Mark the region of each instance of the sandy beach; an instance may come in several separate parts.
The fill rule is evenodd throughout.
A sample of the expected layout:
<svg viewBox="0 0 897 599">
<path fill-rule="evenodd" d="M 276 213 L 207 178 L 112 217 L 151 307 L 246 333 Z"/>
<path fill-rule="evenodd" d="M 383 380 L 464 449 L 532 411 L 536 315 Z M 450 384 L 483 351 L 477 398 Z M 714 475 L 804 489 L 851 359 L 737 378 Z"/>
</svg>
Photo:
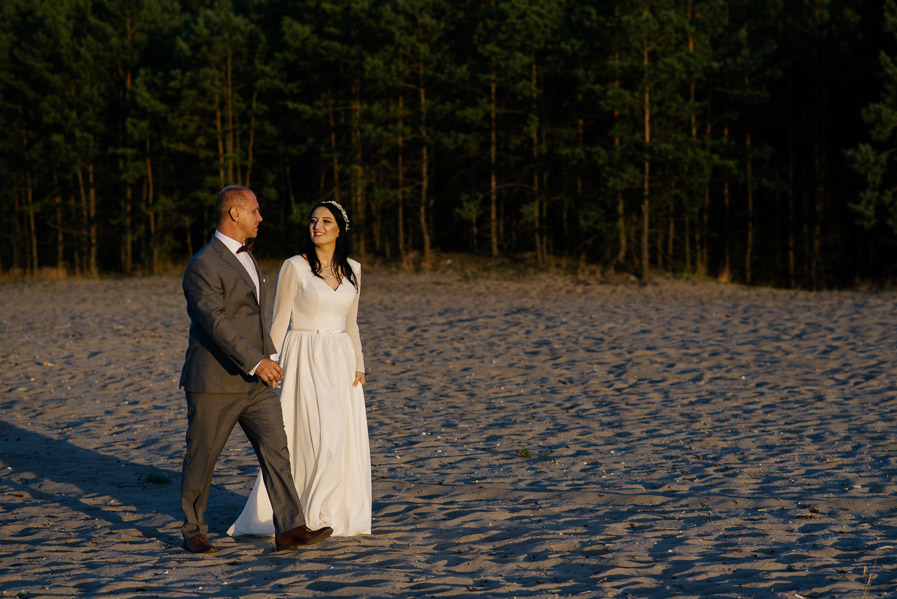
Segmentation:
<svg viewBox="0 0 897 599">
<path fill-rule="evenodd" d="M 366 392 L 373 467 L 374 522 L 372 536 L 333 539 L 298 552 L 274 553 L 272 539 L 228 538 L 224 531 L 240 511 L 257 473 L 255 458 L 242 432 L 235 431 L 218 465 L 207 514 L 218 555 L 192 556 L 180 547 L 179 475 L 186 423 L 185 400 L 177 385 L 189 325 L 179 277 L 5 283 L 0 307 L 2 416 L 0 420 L 0 597 L 420 597 L 849 598 L 897 596 L 897 293 L 872 291 L 802 292 L 663 278 L 647 286 L 594 284 L 550 274 L 510 280 L 469 279 L 453 274 L 366 273 L 359 316 L 368 370 Z"/>
</svg>

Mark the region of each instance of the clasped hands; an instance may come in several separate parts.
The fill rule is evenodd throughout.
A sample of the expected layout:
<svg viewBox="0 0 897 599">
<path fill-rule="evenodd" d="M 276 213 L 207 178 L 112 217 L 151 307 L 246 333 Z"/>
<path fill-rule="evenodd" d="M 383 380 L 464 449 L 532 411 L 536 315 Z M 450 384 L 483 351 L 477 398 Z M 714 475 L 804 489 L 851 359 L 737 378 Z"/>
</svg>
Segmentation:
<svg viewBox="0 0 897 599">
<path fill-rule="evenodd" d="M 275 389 L 279 388 L 283 375 L 283 371 L 277 362 L 274 361 L 269 358 L 263 358 L 256 370 L 256 374 L 259 378 L 259 379 Z"/>
<path fill-rule="evenodd" d="M 283 371 L 278 363 L 268 358 L 263 358 L 256 370 L 256 375 L 264 382 L 275 389 L 279 388 L 283 377 Z M 352 385 L 355 386 L 360 383 L 363 387 L 365 383 L 365 373 L 361 371 L 356 371 Z"/>
</svg>

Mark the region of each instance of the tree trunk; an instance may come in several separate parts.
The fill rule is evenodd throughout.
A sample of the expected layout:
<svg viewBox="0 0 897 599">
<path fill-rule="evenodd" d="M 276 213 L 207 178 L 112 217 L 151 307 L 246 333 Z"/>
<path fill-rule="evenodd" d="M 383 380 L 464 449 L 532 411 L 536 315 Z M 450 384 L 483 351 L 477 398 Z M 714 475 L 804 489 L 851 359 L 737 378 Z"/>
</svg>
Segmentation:
<svg viewBox="0 0 897 599">
<path fill-rule="evenodd" d="M 185 214 L 184 219 L 184 223 L 186 235 L 187 254 L 191 256 L 194 254 L 191 231 L 190 232 L 191 222 L 189 216 Z"/>
<path fill-rule="evenodd" d="M 730 207 L 729 182 L 728 175 L 726 175 L 724 181 L 723 195 L 724 209 L 724 257 L 723 266 L 719 276 L 720 281 L 727 282 L 731 280 L 731 230 Z M 724 143 L 727 144 L 728 136 L 728 126 L 726 126 L 723 133 Z"/>
<path fill-rule="evenodd" d="M 397 151 L 397 197 L 398 219 L 398 252 L 401 257 L 406 256 L 406 240 L 403 191 L 404 193 L 404 135 L 403 128 L 404 106 L 404 95 L 400 93 L 398 100 L 398 128 Z"/>
<path fill-rule="evenodd" d="M 64 241 L 63 224 L 64 218 L 63 201 L 60 181 L 58 175 L 58 167 L 54 159 L 52 164 L 53 174 L 53 178 L 55 193 L 54 197 L 55 213 L 56 235 L 56 263 L 57 269 L 64 270 Z"/>
<path fill-rule="evenodd" d="M 35 212 L 33 198 L 33 188 L 32 175 L 29 169 L 26 173 L 26 211 L 28 227 L 29 270 L 32 274 L 36 274 L 39 268 L 38 255 L 38 244 L 36 230 Z"/>
<path fill-rule="evenodd" d="M 822 255 L 822 228 L 824 216 L 825 172 L 825 160 L 823 151 L 818 144 L 814 149 L 815 154 L 814 165 L 815 176 L 814 197 L 814 219 L 812 243 L 811 280 L 814 289 L 819 289 L 823 286 Z"/>
<path fill-rule="evenodd" d="M 332 167 L 334 180 L 333 187 L 333 198 L 337 203 L 341 203 L 340 194 L 340 176 L 339 155 L 337 151 L 336 132 L 336 127 L 333 103 L 329 102 L 329 114 L 330 136 L 332 159 L 331 163 Z"/>
<path fill-rule="evenodd" d="M 696 115 L 694 112 L 695 101 L 696 95 L 695 91 L 696 87 L 694 81 L 689 82 L 689 110 L 690 132 L 691 136 L 692 154 L 691 159 L 687 162 L 687 166 L 691 164 L 697 154 L 697 132 Z M 690 225 L 692 218 L 692 211 L 689 209 L 693 200 L 689 197 L 684 215 L 684 246 L 685 266 L 686 272 L 692 272 Z M 694 35 L 689 31 L 688 40 L 689 55 L 694 53 Z M 689 1 L 687 9 L 687 20 L 691 26 L 693 20 L 692 3 Z M 691 186 L 688 170 L 686 172 L 686 185 Z M 696 186 L 691 188 L 697 190 Z"/>
<path fill-rule="evenodd" d="M 497 257 L 499 253 L 499 243 L 497 201 L 497 106 L 496 100 L 497 90 L 497 75 L 495 61 L 493 57 L 490 84 L 490 193 L 490 241 L 492 257 Z"/>
<path fill-rule="evenodd" d="M 701 246 L 700 259 L 699 274 L 706 275 L 709 269 L 709 216 L 710 190 L 709 179 L 705 188 L 705 204 L 702 211 L 701 235 L 702 241 Z"/>
<path fill-rule="evenodd" d="M 121 215 L 122 223 L 120 256 L 121 266 L 124 274 L 128 275 L 132 274 L 133 247 L 132 204 L 133 200 L 133 189 L 130 181 L 125 181 L 125 190 L 121 200 Z M 127 168 L 127 164 L 123 154 L 119 156 L 118 164 L 120 173 L 125 173 Z M 126 145 L 126 138 L 122 130 L 119 137 L 120 148 L 124 149 Z M 123 124 L 122 129 L 127 125 Z"/>
<path fill-rule="evenodd" d="M 214 104 L 216 117 L 217 139 L 219 158 L 219 188 L 224 188 L 226 179 L 225 174 L 225 155 L 221 108 L 220 105 L 220 94 L 216 91 L 214 95 Z"/>
<path fill-rule="evenodd" d="M 553 252 L 553 248 L 548 226 L 548 203 L 547 190 L 549 189 L 548 182 L 548 173 L 546 168 L 540 168 L 541 176 L 540 190 L 541 190 L 540 196 L 543 254 L 543 259 L 547 261 L 549 255 Z M 541 134 L 542 146 L 540 153 L 541 156 L 547 156 L 548 150 L 546 141 L 548 137 L 547 129 L 543 123 Z"/>
<path fill-rule="evenodd" d="M 706 275 L 709 268 L 709 209 L 711 197 L 710 186 L 711 178 L 709 172 L 704 181 L 704 201 L 700 211 L 700 216 L 701 220 L 697 227 L 696 236 L 696 251 L 697 273 L 700 275 Z M 712 120 L 709 106 L 707 107 L 705 134 L 707 139 L 710 140 L 712 132 Z"/>
<path fill-rule="evenodd" d="M 571 237 L 569 227 L 569 212 L 570 202 L 566 195 L 563 199 L 563 212 L 562 216 L 563 226 L 563 238 L 565 241 L 565 253 L 569 253 L 572 247 L 570 243 Z M 576 167 L 576 196 L 575 201 L 577 205 L 581 205 L 583 198 L 584 187 L 582 162 Z M 584 141 L 584 119 L 580 116 L 577 120 L 577 143 L 580 156 L 585 156 Z M 583 94 L 579 93 L 577 99 L 577 104 L 581 115 L 583 103 Z"/>
<path fill-rule="evenodd" d="M 674 267 L 673 258 L 675 230 L 675 207 L 672 197 L 669 206 L 667 239 L 667 247 L 666 258 L 668 270 L 672 271 Z"/>
<path fill-rule="evenodd" d="M 26 207 L 28 239 L 29 241 L 27 245 L 29 250 L 28 269 L 31 274 L 36 274 L 39 268 L 38 255 L 38 244 L 36 230 L 35 212 L 33 198 L 33 188 L 32 175 L 30 169 L 26 174 Z"/>
<path fill-rule="evenodd" d="M 618 248 L 617 254 L 614 261 L 614 266 L 623 262 L 627 251 L 627 237 L 625 225 L 625 206 L 623 193 L 618 189 L 616 196 L 617 220 Z M 614 136 L 614 147 L 615 165 L 620 165 L 620 146 L 621 142 L 619 136 Z M 615 124 L 620 115 L 619 110 L 615 109 L 613 114 Z M 615 88 L 620 88 L 620 82 L 617 78 L 613 84 Z M 615 63 L 619 63 L 619 53 L 615 54 L 616 59 Z"/>
<path fill-rule="evenodd" d="M 123 217 L 122 248 L 121 252 L 122 266 L 124 273 L 128 275 L 132 274 L 133 264 L 133 228 L 132 221 L 133 187 L 129 182 L 125 189 L 125 193 L 123 203 Z"/>
<path fill-rule="evenodd" d="M 257 101 L 259 91 L 257 85 L 253 94 L 251 105 L 250 121 L 249 132 L 249 140 L 247 148 L 246 174 L 244 179 L 246 188 L 251 186 L 251 179 L 254 156 L 254 149 Z"/>
<path fill-rule="evenodd" d="M 285 172 L 288 200 L 289 199 L 290 215 L 295 212 L 296 198 L 292 181 L 291 160 L 289 152 L 284 152 L 285 166 Z"/>
<path fill-rule="evenodd" d="M 79 276 L 83 273 L 86 267 L 86 262 L 85 251 L 88 219 L 87 216 L 87 200 L 82 167 L 79 163 L 75 171 L 76 180 L 79 193 L 77 204 L 74 196 L 72 196 L 72 215 L 78 214 L 81 221 L 76 231 L 75 246 L 75 273 Z"/>
<path fill-rule="evenodd" d="M 429 161 L 428 150 L 426 89 L 424 83 L 425 68 L 421 48 L 421 52 L 418 62 L 418 86 L 419 92 L 420 114 L 421 160 L 420 222 L 423 245 L 423 263 L 429 267 L 431 259 L 431 242 L 427 210 L 428 204 L 428 175 Z M 418 15 L 419 27 L 421 17 Z"/>
<path fill-rule="evenodd" d="M 121 198 L 121 217 L 122 223 L 120 257 L 121 265 L 123 272 L 127 275 L 131 274 L 132 262 L 132 229 L 131 216 L 132 186 L 127 181 L 125 184 L 125 192 Z M 119 173 L 124 173 L 126 169 L 126 163 L 123 155 L 120 155 L 118 162 Z M 125 139 L 121 135 L 119 139 L 121 149 L 125 147 Z"/>
<path fill-rule="evenodd" d="M 826 188 L 826 136 L 828 120 L 827 115 L 827 95 L 825 43 L 824 36 L 826 35 L 823 30 L 816 41 L 814 73 L 814 130 L 814 212 L 812 244 L 811 277 L 813 289 L 819 289 L 824 286 L 823 241 L 823 231 Z M 821 18 L 820 8 L 814 10 L 817 24 Z"/>
<path fill-rule="evenodd" d="M 532 165 L 532 194 L 535 236 L 535 240 L 537 264 L 541 267 L 545 262 L 545 251 L 542 230 L 538 160 L 539 156 L 538 139 L 538 127 L 534 125 L 532 133 L 532 149 L 531 153 L 533 162 Z M 536 115 L 536 86 L 537 68 L 534 56 L 531 63 L 531 113 L 534 119 Z"/>
<path fill-rule="evenodd" d="M 89 262 L 89 268 L 91 276 L 97 277 L 99 273 L 98 264 L 98 256 L 99 226 L 97 220 L 97 198 L 95 182 L 94 163 L 90 162 L 88 165 L 88 190 L 89 212 L 89 235 L 90 239 Z"/>
<path fill-rule="evenodd" d="M 233 94 L 233 86 L 232 51 L 228 45 L 225 67 L 226 100 L 225 104 L 227 129 L 225 136 L 226 143 L 227 179 L 229 185 L 235 183 L 240 184 L 239 177 L 235 180 L 234 164 L 235 152 L 235 145 L 234 141 L 235 131 L 235 120 Z"/>
<path fill-rule="evenodd" d="M 25 181 L 26 185 L 25 194 L 25 212 L 27 235 L 27 270 L 32 274 L 36 274 L 38 267 L 38 260 L 36 226 L 35 222 L 33 202 L 33 185 L 31 169 L 31 162 L 29 156 L 29 148 L 28 135 L 23 127 L 22 133 L 23 155 L 25 159 L 26 165 Z M 18 107 L 20 115 L 23 115 L 23 108 L 20 104 Z"/>
<path fill-rule="evenodd" d="M 795 209 L 794 186 L 794 161 L 793 148 L 789 150 L 788 172 L 788 190 L 787 194 L 788 198 L 788 265 L 789 287 L 794 288 L 796 283 L 795 256 L 796 239 L 795 238 Z"/>
<path fill-rule="evenodd" d="M 360 126 L 362 118 L 361 113 L 360 84 L 356 84 L 354 89 L 353 110 L 355 116 L 352 133 L 353 152 L 352 203 L 352 218 L 359 222 L 363 222 L 365 217 L 364 212 L 364 168 L 362 163 L 363 157 L 362 134 Z M 360 254 L 365 255 L 365 238 L 361 231 L 356 230 L 354 236 L 357 243 L 357 249 Z"/>
<path fill-rule="evenodd" d="M 91 276 L 98 276 L 98 226 L 96 220 L 96 192 L 94 182 L 94 165 L 91 161 L 88 165 L 88 173 L 86 187 L 82 168 L 79 164 L 76 170 L 81 199 L 81 213 L 83 226 L 81 238 L 83 247 L 85 239 L 87 243 L 86 255 L 87 264 L 83 265 Z"/>
<path fill-rule="evenodd" d="M 133 249 L 134 241 L 133 218 L 133 188 L 129 178 L 125 182 L 125 192 L 122 199 L 122 236 L 121 259 L 122 269 L 125 274 L 130 275 L 133 269 Z M 123 117 L 120 122 L 119 133 L 119 144 L 122 149 L 126 148 L 128 143 L 127 130 L 127 122 L 129 114 L 129 93 L 132 82 L 132 74 L 130 69 L 119 70 L 124 79 L 124 89 L 120 88 L 123 111 Z M 130 47 L 133 31 L 130 25 L 130 19 L 128 18 L 125 25 L 126 37 L 128 44 L 128 61 L 130 61 Z M 119 173 L 125 173 L 128 165 L 123 152 L 119 159 Z"/>
<path fill-rule="evenodd" d="M 18 269 L 22 268 L 22 260 L 20 242 L 22 238 L 22 234 L 20 230 L 22 226 L 18 217 L 20 213 L 23 203 L 20 197 L 21 192 L 17 190 L 14 194 L 14 215 L 13 220 L 14 224 L 13 239 L 17 242 L 12 244 L 13 260 L 13 269 Z M 16 188 L 18 188 L 18 177 L 15 178 Z M 27 254 L 25 260 L 27 262 Z M 27 264 L 25 268 L 27 271 Z"/>
<path fill-rule="evenodd" d="M 649 280 L 649 227 L 650 205 L 650 95 L 650 87 L 648 79 L 649 53 L 647 30 L 643 34 L 643 66 L 644 70 L 643 111 L 645 154 L 644 159 L 643 182 L 642 218 L 641 253 L 641 278 L 643 284 Z M 647 9 L 645 9 L 645 18 L 647 18 Z"/>
<path fill-rule="evenodd" d="M 499 235 L 497 185 L 497 73 L 496 60 L 494 56 L 491 60 L 490 85 L 490 174 L 489 207 L 490 249 L 492 258 L 499 256 Z M 495 0 L 490 0 L 490 8 L 495 9 Z"/>
<path fill-rule="evenodd" d="M 745 281 L 749 286 L 752 282 L 752 256 L 754 236 L 753 221 L 753 192 L 752 169 L 751 144 L 751 135 L 749 130 L 746 136 L 746 169 L 747 203 L 747 232 L 745 262 Z"/>
<path fill-rule="evenodd" d="M 151 158 L 151 141 L 148 134 L 145 139 L 146 155 L 146 168 L 147 196 L 148 214 L 150 238 L 151 260 L 151 271 L 154 275 L 158 272 L 159 260 L 159 241 L 156 237 L 156 218 L 154 204 L 154 182 Z"/>
</svg>

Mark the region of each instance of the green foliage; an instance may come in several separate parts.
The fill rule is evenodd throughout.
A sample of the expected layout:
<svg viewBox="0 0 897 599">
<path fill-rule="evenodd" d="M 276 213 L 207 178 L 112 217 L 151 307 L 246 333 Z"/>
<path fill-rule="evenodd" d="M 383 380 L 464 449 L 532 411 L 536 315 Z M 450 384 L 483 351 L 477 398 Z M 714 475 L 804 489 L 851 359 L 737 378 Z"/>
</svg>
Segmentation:
<svg viewBox="0 0 897 599">
<path fill-rule="evenodd" d="M 894 134 L 897 129 L 897 65 L 894 58 L 883 51 L 878 57 L 884 80 L 884 87 L 878 100 L 869 104 L 862 112 L 863 119 L 869 126 L 873 143 L 860 143 L 856 149 L 847 151 L 846 154 L 855 171 L 862 176 L 865 186 L 859 193 L 858 201 L 850 204 L 850 208 L 856 213 L 859 224 L 868 231 L 880 223 L 885 224 L 893 234 L 897 234 L 897 177 L 893 175 L 894 155 L 897 145 Z M 897 41 L 897 0 L 886 0 L 884 11 L 886 29 Z"/>
<path fill-rule="evenodd" d="M 460 201 L 460 205 L 455 208 L 455 215 L 461 220 L 468 223 L 475 223 L 483 213 L 483 209 L 480 198 L 473 194 L 462 194 Z"/>
<path fill-rule="evenodd" d="M 357 250 L 391 258 L 434 248 L 456 251 L 588 257 L 619 269 L 637 269 L 645 192 L 651 197 L 647 243 L 653 268 L 693 269 L 700 254 L 703 274 L 719 270 L 724 252 L 743 252 L 748 222 L 755 228 L 754 248 L 765 282 L 801 284 L 800 272 L 785 279 L 786 263 L 798 271 L 825 260 L 831 284 L 852 280 L 852 255 L 884 248 L 897 226 L 892 155 L 897 114 L 896 0 L 886 0 L 883 15 L 874 3 L 707 0 L 584 3 L 568 0 L 211 1 L 147 0 L 7 0 L 0 9 L 0 201 L 10 220 L 0 235 L 0 268 L 34 272 L 48 263 L 77 272 L 148 272 L 188 258 L 212 233 L 215 193 L 226 183 L 248 184 L 258 192 L 266 222 L 261 252 L 283 258 L 304 233 L 307 207 L 324 198 L 339 200 L 351 213 Z M 881 48 L 873 45 L 883 31 L 891 37 Z M 885 276 L 889 267 L 879 264 L 871 274 Z M 748 221 L 748 188 L 754 194 Z"/>
</svg>

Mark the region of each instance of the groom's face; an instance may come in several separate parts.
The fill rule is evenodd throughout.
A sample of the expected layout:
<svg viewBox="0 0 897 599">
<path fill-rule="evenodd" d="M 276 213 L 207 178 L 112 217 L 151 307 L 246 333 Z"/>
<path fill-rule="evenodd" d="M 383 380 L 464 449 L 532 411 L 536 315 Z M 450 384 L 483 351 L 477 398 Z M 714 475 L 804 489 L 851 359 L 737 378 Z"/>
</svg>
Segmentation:
<svg viewBox="0 0 897 599">
<path fill-rule="evenodd" d="M 243 241 L 257 236 L 259 223 L 263 220 L 261 216 L 258 202 L 256 196 L 248 191 L 244 196 L 244 201 L 242 205 L 234 209 L 236 213 L 236 223 Z"/>
</svg>

